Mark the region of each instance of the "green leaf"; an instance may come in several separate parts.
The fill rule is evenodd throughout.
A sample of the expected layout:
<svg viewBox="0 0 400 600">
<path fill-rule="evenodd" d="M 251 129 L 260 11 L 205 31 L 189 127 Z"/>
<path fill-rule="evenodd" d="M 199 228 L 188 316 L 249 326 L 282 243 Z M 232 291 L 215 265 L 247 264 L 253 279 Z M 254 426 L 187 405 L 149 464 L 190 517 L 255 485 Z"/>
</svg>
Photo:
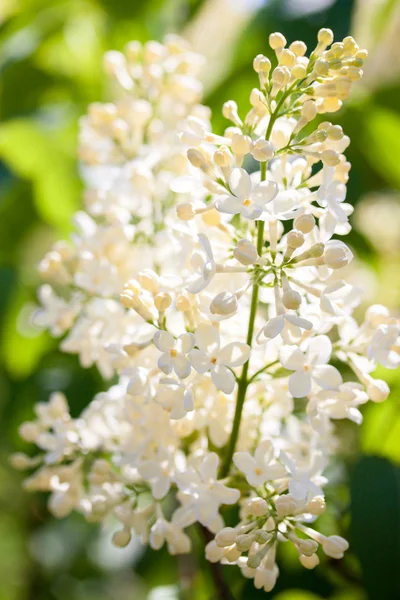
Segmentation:
<svg viewBox="0 0 400 600">
<path fill-rule="evenodd" d="M 11 170 L 19 176 L 32 181 L 34 188 L 34 200 L 36 208 L 43 220 L 52 226 L 64 232 L 69 229 L 71 216 L 78 206 L 80 191 L 80 184 L 77 173 L 75 162 L 59 145 L 55 136 L 33 121 L 20 119 L 6 122 L 0 126 L 0 156 Z"/>
<path fill-rule="evenodd" d="M 386 459 L 377 457 L 363 457 L 356 466 L 352 474 L 350 485 L 351 493 L 351 544 L 360 561 L 365 585 L 369 600 L 379 600 L 400 598 L 400 578 L 393 575 L 398 572 L 400 561 L 400 470 Z"/>
<path fill-rule="evenodd" d="M 400 152 L 400 116 L 396 113 L 386 109 L 380 108 L 374 108 L 367 105 L 368 116 L 365 120 L 365 154 L 371 165 L 381 176 L 384 180 L 394 187 L 400 187 L 400 164 L 399 160 Z"/>
</svg>

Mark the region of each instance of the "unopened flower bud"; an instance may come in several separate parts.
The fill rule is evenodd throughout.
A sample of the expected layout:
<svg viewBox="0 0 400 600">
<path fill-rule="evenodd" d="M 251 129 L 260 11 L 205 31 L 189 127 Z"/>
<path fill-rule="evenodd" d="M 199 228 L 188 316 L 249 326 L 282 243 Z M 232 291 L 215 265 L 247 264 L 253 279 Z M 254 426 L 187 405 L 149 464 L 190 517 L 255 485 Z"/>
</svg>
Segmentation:
<svg viewBox="0 0 400 600">
<path fill-rule="evenodd" d="M 237 549 L 241 552 L 245 552 L 249 550 L 254 541 L 255 537 L 254 534 L 243 534 L 236 537 L 236 545 Z"/>
<path fill-rule="evenodd" d="M 222 146 L 217 150 L 216 150 L 214 154 L 213 159 L 216 165 L 223 168 L 230 166 L 232 156 L 227 146 Z"/>
<path fill-rule="evenodd" d="M 323 255 L 323 259 L 325 264 L 329 267 L 333 269 L 337 269 L 342 268 L 346 266 L 352 261 L 353 255 L 348 246 L 339 240 L 331 240 L 326 243 L 325 248 Z"/>
<path fill-rule="evenodd" d="M 301 41 L 295 41 L 290 44 L 289 48 L 295 55 L 300 57 L 305 55 L 306 51 L 307 51 L 307 47 L 305 43 Z"/>
<path fill-rule="evenodd" d="M 325 511 L 326 506 L 324 498 L 321 496 L 316 496 L 308 503 L 304 510 L 304 512 L 308 512 L 313 515 L 318 516 L 322 515 Z"/>
<path fill-rule="evenodd" d="M 292 51 L 288 49 L 284 49 L 279 55 L 278 60 L 279 64 L 290 68 L 294 66 L 296 60 L 296 56 Z"/>
<path fill-rule="evenodd" d="M 287 289 L 282 295 L 282 302 L 286 309 L 296 310 L 301 304 L 301 297 L 299 293 L 291 289 Z"/>
<path fill-rule="evenodd" d="M 230 527 L 225 527 L 216 534 L 215 539 L 217 545 L 221 547 L 230 546 L 235 543 L 237 535 L 237 529 Z"/>
<path fill-rule="evenodd" d="M 149 291 L 154 294 L 158 293 L 159 287 L 158 277 L 155 272 L 149 269 L 147 269 L 138 273 L 138 281 L 141 287 L 145 290 Z"/>
<path fill-rule="evenodd" d="M 323 151 L 321 155 L 321 159 L 324 165 L 331 166 L 331 167 L 335 166 L 340 163 L 340 159 L 338 153 L 333 150 L 328 149 Z"/>
<path fill-rule="evenodd" d="M 299 550 L 303 555 L 310 556 L 314 554 L 318 549 L 318 543 L 315 541 L 311 539 L 299 539 L 298 546 Z"/>
<path fill-rule="evenodd" d="M 232 100 L 228 101 L 223 104 L 222 113 L 225 118 L 231 121 L 236 125 L 240 127 L 242 126 L 242 122 L 238 114 L 238 107 L 236 102 Z"/>
<path fill-rule="evenodd" d="M 234 250 L 234 257 L 242 264 L 247 266 L 254 263 L 258 259 L 258 255 L 256 247 L 249 240 L 243 239 L 238 241 L 236 248 Z"/>
<path fill-rule="evenodd" d="M 315 219 L 313 215 L 309 213 L 303 213 L 295 218 L 294 223 L 294 227 L 298 230 L 305 234 L 310 233 L 313 229 L 315 225 Z"/>
<path fill-rule="evenodd" d="M 301 114 L 308 122 L 312 121 L 317 115 L 317 108 L 315 102 L 312 100 L 307 100 L 302 106 Z"/>
<path fill-rule="evenodd" d="M 120 547 L 121 548 L 125 547 L 130 543 L 131 539 L 131 533 L 129 529 L 125 528 L 121 530 L 114 533 L 112 537 L 112 542 L 116 547 Z"/>
<path fill-rule="evenodd" d="M 27 455 L 21 452 L 16 452 L 11 455 L 9 459 L 11 465 L 14 469 L 23 471 L 32 467 L 33 459 Z"/>
<path fill-rule="evenodd" d="M 250 513 L 251 514 L 258 517 L 261 516 L 265 516 L 268 512 L 268 505 L 266 501 L 262 498 L 261 497 L 257 497 L 251 499 L 248 504 L 248 509 Z"/>
<path fill-rule="evenodd" d="M 328 61 L 325 60 L 321 58 L 321 59 L 317 60 L 314 66 L 314 70 L 316 74 L 320 77 L 322 77 L 328 74 L 330 65 L 329 65 Z"/>
<path fill-rule="evenodd" d="M 252 143 L 251 152 L 252 156 L 259 162 L 264 162 L 270 160 L 274 155 L 274 149 L 271 143 L 264 139 L 260 138 Z"/>
<path fill-rule="evenodd" d="M 373 380 L 367 387 L 366 391 L 369 397 L 372 401 L 377 403 L 385 401 L 389 395 L 390 389 L 387 383 L 383 380 Z"/>
<path fill-rule="evenodd" d="M 158 312 L 162 313 L 166 311 L 168 309 L 172 302 L 172 298 L 170 294 L 165 292 L 162 292 L 157 294 L 154 299 L 154 303 L 156 308 Z"/>
<path fill-rule="evenodd" d="M 237 296 L 233 293 L 224 291 L 217 295 L 213 300 L 210 305 L 210 313 L 225 316 L 230 315 L 236 312 L 238 307 L 238 303 Z"/>
<path fill-rule="evenodd" d="M 334 35 L 331 29 L 325 28 L 321 28 L 318 32 L 317 38 L 319 42 L 327 46 L 331 44 L 333 42 L 334 36 Z"/>
<path fill-rule="evenodd" d="M 303 233 L 300 231 L 293 230 L 288 233 L 287 238 L 287 246 L 290 248 L 296 249 L 300 247 L 304 244 L 305 239 Z"/>
<path fill-rule="evenodd" d="M 205 553 L 206 559 L 210 562 L 215 563 L 220 561 L 224 555 L 224 551 L 223 548 L 219 547 L 215 541 L 216 540 L 212 540 L 206 545 L 205 549 Z"/>
<path fill-rule="evenodd" d="M 232 138 L 232 150 L 234 154 L 244 156 L 250 152 L 251 144 L 251 138 L 242 134 L 234 134 Z"/>
<path fill-rule="evenodd" d="M 235 547 L 237 546 L 233 546 L 231 547 L 226 547 L 224 550 L 224 557 L 228 562 L 232 563 L 236 563 L 236 561 L 240 558 L 241 554 L 241 552 Z"/>
<path fill-rule="evenodd" d="M 340 536 L 332 535 L 324 540 L 322 544 L 322 549 L 326 555 L 332 558 L 338 559 L 342 558 L 344 553 L 349 547 L 348 541 Z"/>
<path fill-rule="evenodd" d="M 176 210 L 178 218 L 184 221 L 188 221 L 193 219 L 194 218 L 196 214 L 192 203 L 182 203 L 177 205 Z"/>
<path fill-rule="evenodd" d="M 187 157 L 189 161 L 194 167 L 204 169 L 207 165 L 207 164 L 204 156 L 200 150 L 195 148 L 190 148 L 187 153 Z"/>
<path fill-rule="evenodd" d="M 265 74 L 269 72 L 271 68 L 271 63 L 269 59 L 263 55 L 259 54 L 254 58 L 253 63 L 253 67 L 256 73 L 265 73 Z"/>
<path fill-rule="evenodd" d="M 206 225 L 213 227 L 220 225 L 221 221 L 221 215 L 214 207 L 201 215 L 203 220 Z"/>
<path fill-rule="evenodd" d="M 250 556 L 247 561 L 247 566 L 252 569 L 256 569 L 260 566 L 262 558 L 260 554 L 258 552 L 257 554 Z"/>
<path fill-rule="evenodd" d="M 271 49 L 275 50 L 279 49 L 284 48 L 287 42 L 285 37 L 280 33 L 278 32 L 274 32 L 276 33 L 271 33 L 269 37 L 269 44 L 271 48 Z"/>
<path fill-rule="evenodd" d="M 300 563 L 306 568 L 308 569 L 312 569 L 316 567 L 319 563 L 319 558 L 317 554 L 311 554 L 310 556 L 302 555 L 299 556 Z"/>
</svg>

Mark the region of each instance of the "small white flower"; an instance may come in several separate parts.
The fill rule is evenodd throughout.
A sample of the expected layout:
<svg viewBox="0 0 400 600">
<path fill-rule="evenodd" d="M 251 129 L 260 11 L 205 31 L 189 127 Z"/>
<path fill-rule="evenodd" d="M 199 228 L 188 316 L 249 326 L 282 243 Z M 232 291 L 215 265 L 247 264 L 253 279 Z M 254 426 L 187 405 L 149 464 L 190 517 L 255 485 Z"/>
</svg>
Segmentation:
<svg viewBox="0 0 400 600">
<path fill-rule="evenodd" d="M 379 325 L 371 341 L 368 351 L 368 355 L 385 367 L 391 369 L 397 368 L 400 364 L 400 325 L 396 322 Z"/>
<path fill-rule="evenodd" d="M 185 508 L 192 510 L 196 516 L 196 519 L 205 526 L 209 527 L 213 525 L 219 517 L 219 509 L 221 505 L 225 504 L 229 505 L 234 504 L 240 499 L 240 491 L 234 488 L 230 488 L 224 485 L 217 477 L 219 458 L 217 454 L 213 453 L 207 453 L 203 459 L 197 471 L 193 467 L 189 467 L 186 471 L 175 475 L 175 479 L 178 486 L 181 491 L 189 497 Z"/>
<path fill-rule="evenodd" d="M 311 385 L 313 380 L 321 387 L 325 389 L 336 389 L 342 382 L 342 378 L 338 370 L 331 365 L 326 364 L 330 358 L 332 350 L 332 345 L 328 337 L 324 335 L 314 337 L 310 341 L 306 355 L 298 347 L 288 346 L 282 348 L 281 355 L 281 362 L 283 367 L 294 372 L 289 378 L 289 390 L 292 396 L 296 398 L 306 396 L 311 392 Z"/>
<path fill-rule="evenodd" d="M 188 377 L 191 371 L 190 361 L 187 356 L 193 348 L 194 344 L 194 338 L 193 334 L 187 333 L 180 335 L 176 340 L 171 333 L 161 330 L 155 333 L 153 340 L 155 345 L 162 353 L 158 360 L 158 367 L 168 376 L 173 370 L 180 379 L 184 379 Z"/>
<path fill-rule="evenodd" d="M 325 414 L 332 419 L 342 419 L 347 418 L 358 424 L 362 423 L 363 417 L 357 406 L 364 404 L 368 401 L 368 394 L 364 391 L 364 387 L 358 383 L 350 382 L 344 382 L 338 388 L 338 390 L 321 390 L 311 404 L 313 405 L 318 412 Z"/>
<path fill-rule="evenodd" d="M 274 449 L 270 440 L 265 440 L 258 445 L 253 456 L 248 452 L 236 452 L 233 457 L 233 461 L 237 468 L 244 473 L 249 484 L 254 487 L 262 485 L 266 482 L 281 478 L 286 475 L 286 470 L 284 466 L 276 462 L 274 454 Z"/>
<path fill-rule="evenodd" d="M 290 475 L 289 488 L 290 493 L 297 502 L 308 502 L 317 496 L 323 496 L 323 492 L 319 484 L 326 483 L 326 479 L 320 474 L 324 465 L 322 454 L 316 454 L 311 465 L 307 468 L 299 468 L 296 464 L 285 452 L 280 452 L 280 458 L 285 465 Z"/>
<path fill-rule="evenodd" d="M 290 336 L 295 338 L 299 338 L 301 334 L 301 329 L 308 330 L 308 331 L 312 329 L 312 323 L 306 319 L 300 317 L 295 314 L 282 314 L 270 319 L 264 326 L 257 335 L 257 340 L 260 344 L 259 340 L 262 334 L 267 338 L 272 339 L 276 337 L 280 334 L 286 339 Z"/>
<path fill-rule="evenodd" d="M 258 219 L 264 211 L 264 207 L 277 195 L 277 183 L 270 181 L 264 181 L 253 187 L 250 176 L 243 168 L 236 168 L 231 171 L 229 178 L 229 186 L 232 193 L 217 198 L 215 205 L 216 209 L 221 212 L 231 214 L 239 214 L 248 219 Z"/>
<path fill-rule="evenodd" d="M 212 380 L 216 387 L 225 393 L 229 394 L 233 391 L 235 383 L 235 377 L 230 369 L 243 365 L 248 360 L 250 348 L 247 344 L 239 342 L 233 342 L 220 349 L 220 333 L 211 325 L 203 323 L 196 329 L 195 338 L 198 348 L 191 351 L 191 360 L 193 368 L 199 373 L 203 373 L 210 372 Z"/>
</svg>

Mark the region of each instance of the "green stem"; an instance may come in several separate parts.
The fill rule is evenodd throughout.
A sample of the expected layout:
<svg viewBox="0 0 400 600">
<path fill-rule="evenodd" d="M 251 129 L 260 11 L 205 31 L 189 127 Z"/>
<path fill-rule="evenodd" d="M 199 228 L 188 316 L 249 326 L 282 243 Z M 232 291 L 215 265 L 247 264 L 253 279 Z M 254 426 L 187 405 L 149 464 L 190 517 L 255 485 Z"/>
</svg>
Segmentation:
<svg viewBox="0 0 400 600">
<path fill-rule="evenodd" d="M 239 434 L 242 413 L 248 386 L 253 379 L 248 377 L 250 358 L 243 366 L 241 374 L 238 380 L 237 396 L 234 416 L 231 434 L 226 450 L 225 456 L 220 468 L 219 474 L 219 478 L 224 478 L 228 475 Z M 253 339 L 256 314 L 257 310 L 259 290 L 259 284 L 254 282 L 251 299 L 247 338 L 246 342 L 251 347 Z M 287 98 L 293 92 L 293 84 L 282 96 L 271 116 L 264 139 L 268 140 L 272 132 L 273 126 L 279 114 L 280 109 Z M 265 222 L 260 220 L 257 223 L 257 252 L 261 256 L 264 243 L 264 232 Z M 260 163 L 260 180 L 265 182 L 267 170 L 267 161 Z"/>
</svg>

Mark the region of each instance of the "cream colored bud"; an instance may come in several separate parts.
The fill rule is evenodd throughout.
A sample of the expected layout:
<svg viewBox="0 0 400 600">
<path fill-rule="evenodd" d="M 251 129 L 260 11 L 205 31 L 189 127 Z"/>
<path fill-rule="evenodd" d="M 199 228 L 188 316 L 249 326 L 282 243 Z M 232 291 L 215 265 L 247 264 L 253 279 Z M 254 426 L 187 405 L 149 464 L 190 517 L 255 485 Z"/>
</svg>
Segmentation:
<svg viewBox="0 0 400 600">
<path fill-rule="evenodd" d="M 323 255 L 325 246 L 323 243 L 319 242 L 315 244 L 310 248 L 311 249 L 304 251 L 301 255 L 297 256 L 293 259 L 296 263 L 301 261 L 315 258 L 319 258 Z"/>
<path fill-rule="evenodd" d="M 256 73 L 261 73 L 265 74 L 269 72 L 271 68 L 271 63 L 269 59 L 263 55 L 259 54 L 254 58 L 253 63 L 253 67 Z"/>
<path fill-rule="evenodd" d="M 30 442 L 35 442 L 37 438 L 41 432 L 40 424 L 30 421 L 26 421 L 20 425 L 18 430 L 20 435 L 25 441 Z"/>
<path fill-rule="evenodd" d="M 17 452 L 12 454 L 9 458 L 10 463 L 13 468 L 20 471 L 28 469 L 32 467 L 32 458 L 25 454 L 21 452 Z"/>
<path fill-rule="evenodd" d="M 195 148 L 190 148 L 187 153 L 187 157 L 189 161 L 194 167 L 198 168 L 202 168 L 206 166 L 206 162 L 203 153 L 199 150 Z"/>
<path fill-rule="evenodd" d="M 316 130 L 312 135 L 312 137 L 314 137 L 316 142 L 322 143 L 323 142 L 327 139 L 328 136 L 327 131 L 323 130 Z"/>
<path fill-rule="evenodd" d="M 191 310 L 191 306 L 189 301 L 187 297 L 182 294 L 176 298 L 176 304 L 177 310 L 184 312 L 187 312 Z"/>
<path fill-rule="evenodd" d="M 235 543 L 237 535 L 237 530 L 231 527 L 225 527 L 216 534 L 215 538 L 216 544 L 220 547 L 230 546 Z"/>
<path fill-rule="evenodd" d="M 348 541 L 340 536 L 332 535 L 325 539 L 322 544 L 322 549 L 326 555 L 332 558 L 339 559 L 343 557 L 343 554 L 349 547 Z"/>
<path fill-rule="evenodd" d="M 299 57 L 304 56 L 307 50 L 307 48 L 306 44 L 302 41 L 295 41 L 290 44 L 289 48 L 295 55 Z"/>
<path fill-rule="evenodd" d="M 296 61 L 296 56 L 291 50 L 285 49 L 279 54 L 278 60 L 279 64 L 283 66 L 285 66 L 289 68 L 293 67 Z"/>
<path fill-rule="evenodd" d="M 216 563 L 220 561 L 223 557 L 223 549 L 219 547 L 215 541 L 216 540 L 212 540 L 206 545 L 205 550 L 205 555 L 207 560 L 212 563 Z"/>
<path fill-rule="evenodd" d="M 293 230 L 288 233 L 287 238 L 287 246 L 291 248 L 296 249 L 300 247 L 304 244 L 305 239 L 303 233 L 300 231 Z"/>
<path fill-rule="evenodd" d="M 266 500 L 260 497 L 256 497 L 251 499 L 248 504 L 248 509 L 250 514 L 259 517 L 264 516 L 269 512 L 268 505 L 266 501 Z"/>
<path fill-rule="evenodd" d="M 323 259 L 325 264 L 329 267 L 333 269 L 337 269 L 342 268 L 346 266 L 352 261 L 353 255 L 347 245 L 339 240 L 331 240 L 326 243 L 325 248 L 323 255 Z"/>
<path fill-rule="evenodd" d="M 347 72 L 347 76 L 350 80 L 355 81 L 361 80 L 363 75 L 363 70 L 354 66 L 349 66 Z"/>
<path fill-rule="evenodd" d="M 228 101 L 223 104 L 222 113 L 225 118 L 231 121 L 236 125 L 241 126 L 242 122 L 238 114 L 238 107 L 236 102 L 232 100 L 231 100 L 229 101 Z"/>
<path fill-rule="evenodd" d="M 238 535 L 236 539 L 236 545 L 237 549 L 241 552 L 245 552 L 249 550 L 254 541 L 255 537 L 254 534 L 241 534 L 243 535 Z"/>
<path fill-rule="evenodd" d="M 307 569 L 313 569 L 318 565 L 320 561 L 318 555 L 316 554 L 309 555 L 311 556 L 301 555 L 299 557 L 300 563 Z"/>
<path fill-rule="evenodd" d="M 282 302 L 286 309 L 295 310 L 301 305 L 301 297 L 299 293 L 291 289 L 287 289 L 282 295 Z"/>
<path fill-rule="evenodd" d="M 227 146 L 223 145 L 219 149 L 215 151 L 213 158 L 214 161 L 217 166 L 223 168 L 230 166 L 231 162 L 232 156 Z"/>
<path fill-rule="evenodd" d="M 178 218 L 184 221 L 188 221 L 192 220 L 195 216 L 196 214 L 192 203 L 183 203 L 177 205 L 176 210 Z"/>
<path fill-rule="evenodd" d="M 228 562 L 232 563 L 236 563 L 236 561 L 240 558 L 241 554 L 241 552 L 235 547 L 237 546 L 233 546 L 231 547 L 226 547 L 224 550 L 224 557 Z"/>
<path fill-rule="evenodd" d="M 126 45 L 124 50 L 127 58 L 129 62 L 134 62 L 138 59 L 142 52 L 142 46 L 140 42 L 135 40 L 136 41 L 131 41 L 127 44 Z"/>
<path fill-rule="evenodd" d="M 304 234 L 310 233 L 313 229 L 315 225 L 315 220 L 314 216 L 310 213 L 303 213 L 295 218 L 294 223 L 295 228 L 300 231 Z"/>
<path fill-rule="evenodd" d="M 156 308 L 158 312 L 162 313 L 166 311 L 168 309 L 172 302 L 172 298 L 170 294 L 165 292 L 161 292 L 156 295 L 154 299 L 154 303 Z"/>
<path fill-rule="evenodd" d="M 260 544 L 262 545 L 272 539 L 272 534 L 268 532 L 265 530 L 260 529 L 255 532 L 255 541 Z"/>
<path fill-rule="evenodd" d="M 234 134 L 232 138 L 232 151 L 237 155 L 244 156 L 250 152 L 251 144 L 251 137 L 241 134 Z"/>
<path fill-rule="evenodd" d="M 370 384 L 367 387 L 366 391 L 370 399 L 374 402 L 378 403 L 382 402 L 386 400 L 390 393 L 390 389 L 387 383 L 383 380 L 372 380 Z"/>
<path fill-rule="evenodd" d="M 324 165 L 325 165 L 333 167 L 339 164 L 340 160 L 339 154 L 333 150 L 328 149 L 323 151 L 321 155 L 321 159 Z"/>
<path fill-rule="evenodd" d="M 334 36 L 334 35 L 331 29 L 325 28 L 321 28 L 323 29 L 320 29 L 317 36 L 318 42 L 319 42 L 327 46 L 331 44 L 333 42 Z"/>
<path fill-rule="evenodd" d="M 310 500 L 310 501 L 305 508 L 304 511 L 316 516 L 320 516 L 324 513 L 326 508 L 326 504 L 324 498 L 321 496 L 317 496 Z"/>
<path fill-rule="evenodd" d="M 329 69 L 335 71 L 337 71 L 341 69 L 343 65 L 342 61 L 338 58 L 333 59 L 329 60 Z"/>
<path fill-rule="evenodd" d="M 356 54 L 356 58 L 358 58 L 364 61 L 365 61 L 368 56 L 368 51 L 365 49 L 360 49 Z"/>
<path fill-rule="evenodd" d="M 348 54 L 352 54 L 358 51 L 358 45 L 352 36 L 348 36 L 343 39 L 343 47 L 346 53 Z"/>
<path fill-rule="evenodd" d="M 250 95 L 250 102 L 253 107 L 260 111 L 265 111 L 267 107 L 266 105 L 265 98 L 262 92 L 257 88 L 253 88 Z"/>
<path fill-rule="evenodd" d="M 207 225 L 213 227 L 219 226 L 221 222 L 221 215 L 214 207 L 201 215 L 203 222 Z"/>
<path fill-rule="evenodd" d="M 212 301 L 210 305 L 210 313 L 225 316 L 230 315 L 236 312 L 238 307 L 238 303 L 237 296 L 233 293 L 225 291 L 218 294 Z"/>
<path fill-rule="evenodd" d="M 308 122 L 312 121 L 317 115 L 317 108 L 315 102 L 312 100 L 307 100 L 302 106 L 301 113 L 303 117 L 307 119 Z"/>
<path fill-rule="evenodd" d="M 303 79 L 306 77 L 307 73 L 307 69 L 306 65 L 299 63 L 297 63 L 291 70 L 292 75 L 297 79 Z"/>
<path fill-rule="evenodd" d="M 254 263 L 258 259 L 258 255 L 256 247 L 249 241 L 244 239 L 238 241 L 236 248 L 234 250 L 234 257 L 242 264 L 247 266 Z"/>
<path fill-rule="evenodd" d="M 327 131 L 328 137 L 329 138 L 335 141 L 339 141 L 343 138 L 344 134 L 342 127 L 339 125 L 331 125 Z"/>
<path fill-rule="evenodd" d="M 311 539 L 299 539 L 298 546 L 299 550 L 303 555 L 310 556 L 314 554 L 318 549 L 318 543 L 315 541 Z"/>
<path fill-rule="evenodd" d="M 125 528 L 121 530 L 114 533 L 112 537 L 112 542 L 116 547 L 120 547 L 121 548 L 125 547 L 130 543 L 131 539 L 131 533 L 129 529 Z"/>
<path fill-rule="evenodd" d="M 272 81 L 277 85 L 281 87 L 285 86 L 289 81 L 290 77 L 290 71 L 286 68 L 288 67 L 277 67 L 273 70 L 272 75 Z"/>
<path fill-rule="evenodd" d="M 269 35 L 269 43 L 270 47 L 274 50 L 277 50 L 285 47 L 287 42 L 285 37 L 280 33 L 276 32 Z"/>
<path fill-rule="evenodd" d="M 329 64 L 326 60 L 322 59 L 320 59 L 315 62 L 314 69 L 315 73 L 319 76 L 322 77 L 328 74 L 329 70 Z"/>
<path fill-rule="evenodd" d="M 274 149 L 272 144 L 268 141 L 264 139 L 260 138 L 252 143 L 251 152 L 252 156 L 259 162 L 264 162 L 270 160 L 274 155 Z"/>
<path fill-rule="evenodd" d="M 260 554 L 256 554 L 249 557 L 248 558 L 247 563 L 247 567 L 251 568 L 252 569 L 256 569 L 260 566 L 262 558 Z"/>
<path fill-rule="evenodd" d="M 159 288 L 159 284 L 158 277 L 155 272 L 151 271 L 150 269 L 139 272 L 138 277 L 138 281 L 141 287 L 146 290 L 154 294 L 158 292 Z"/>
</svg>

